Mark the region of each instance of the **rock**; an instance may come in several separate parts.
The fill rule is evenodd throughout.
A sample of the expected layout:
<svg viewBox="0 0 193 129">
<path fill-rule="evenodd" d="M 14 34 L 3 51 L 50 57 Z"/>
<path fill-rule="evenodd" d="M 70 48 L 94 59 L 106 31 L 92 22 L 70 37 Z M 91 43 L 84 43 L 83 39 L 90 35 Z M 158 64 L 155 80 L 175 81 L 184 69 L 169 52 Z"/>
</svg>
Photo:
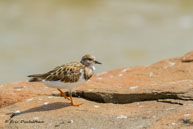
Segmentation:
<svg viewBox="0 0 193 129">
<path fill-rule="evenodd" d="M 23 82 L 8 83 L 0 86 L 0 108 L 3 107 L 7 106 L 14 103 L 21 101 L 28 98 L 32 98 L 37 96 L 50 95 L 54 94 L 56 90 L 56 94 L 57 93 L 56 89 L 49 88 L 44 85 L 40 83 L 32 83 L 23 81 Z"/>
<path fill-rule="evenodd" d="M 0 103 L 2 108 L 0 110 L 0 128 L 27 128 L 68 128 L 79 129 L 83 128 L 96 129 L 106 129 L 110 128 L 115 129 L 119 128 L 124 129 L 128 128 L 133 129 L 147 128 L 151 129 L 180 128 L 192 128 L 193 124 L 193 75 L 193 61 L 183 61 L 183 57 L 181 58 L 177 58 L 167 59 L 148 66 L 137 66 L 119 69 L 106 72 L 95 75 L 85 84 L 77 88 L 73 93 L 75 102 L 78 103 L 83 103 L 83 105 L 76 107 L 72 107 L 69 102 L 69 100 L 65 100 L 63 97 L 59 97 L 59 93 L 56 89 L 48 88 L 44 85 L 40 83 L 36 83 L 22 82 L 5 84 L 0 86 Z"/>
<path fill-rule="evenodd" d="M 167 98 L 174 99 L 193 99 L 193 88 L 192 90 L 193 84 L 193 62 L 186 63 L 182 62 L 180 58 L 176 58 L 172 59 L 169 59 L 158 62 L 149 66 L 138 66 L 132 67 L 106 72 L 107 73 L 97 75 L 91 79 L 88 83 L 81 87 L 78 87 L 74 95 L 76 96 L 80 96 L 89 100 L 108 103 L 118 103 L 122 104 L 147 100 L 155 100 Z"/>
<path fill-rule="evenodd" d="M 193 51 L 190 52 L 186 54 L 181 58 L 182 62 L 189 62 L 193 61 Z"/>
<path fill-rule="evenodd" d="M 38 100 L 39 97 L 35 97 L 32 101 L 23 100 L 23 101 L 0 109 L 0 114 L 3 114 L 5 116 L 1 116 L 0 123 L 0 128 L 7 129 L 23 128 L 26 129 L 36 128 L 40 129 L 51 128 L 49 129 L 56 128 L 61 128 L 68 129 L 66 128 L 81 129 L 90 128 L 99 129 L 119 129 L 117 128 L 124 129 L 128 128 L 131 129 L 144 128 L 149 126 L 158 119 L 160 119 L 163 117 L 175 112 L 183 106 L 176 104 L 171 104 L 153 101 L 137 102 L 129 104 L 117 104 L 107 103 L 107 104 L 90 101 L 80 98 L 76 98 L 73 100 L 77 103 L 82 103 L 82 105 L 78 107 L 72 107 L 69 102 L 69 101 L 61 97 L 54 96 L 53 98 L 48 98 L 47 96 L 43 96 L 41 101 Z M 21 111 L 14 116 L 11 114 L 17 111 Z M 48 104 L 44 105 L 45 102 L 48 102 Z M 98 108 L 95 107 L 97 104 Z M 11 119 L 10 116 L 13 116 Z"/>
</svg>

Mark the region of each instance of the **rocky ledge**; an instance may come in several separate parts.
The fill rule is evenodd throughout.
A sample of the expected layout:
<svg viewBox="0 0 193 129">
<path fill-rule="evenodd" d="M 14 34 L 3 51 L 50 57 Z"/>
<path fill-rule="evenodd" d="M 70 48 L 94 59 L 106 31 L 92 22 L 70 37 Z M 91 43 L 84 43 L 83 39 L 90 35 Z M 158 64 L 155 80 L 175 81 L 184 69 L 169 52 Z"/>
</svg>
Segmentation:
<svg viewBox="0 0 193 129">
<path fill-rule="evenodd" d="M 125 129 L 138 129 L 142 128 L 155 129 L 171 129 L 180 128 L 184 129 L 193 128 L 193 51 L 192 51 L 179 58 L 167 59 L 148 66 L 137 66 L 119 69 L 97 74 L 85 84 L 77 88 L 73 94 L 75 97 L 74 101 L 77 103 L 82 103 L 82 105 L 78 107 L 72 107 L 69 103 L 69 101 L 60 96 L 56 89 L 46 87 L 46 86 L 40 83 L 18 82 L 5 84 L 0 86 L 0 128 L 4 129 L 7 128 L 30 128 L 50 128 L 50 129 L 54 128 L 91 129 L 118 129 L 116 128 Z"/>
</svg>

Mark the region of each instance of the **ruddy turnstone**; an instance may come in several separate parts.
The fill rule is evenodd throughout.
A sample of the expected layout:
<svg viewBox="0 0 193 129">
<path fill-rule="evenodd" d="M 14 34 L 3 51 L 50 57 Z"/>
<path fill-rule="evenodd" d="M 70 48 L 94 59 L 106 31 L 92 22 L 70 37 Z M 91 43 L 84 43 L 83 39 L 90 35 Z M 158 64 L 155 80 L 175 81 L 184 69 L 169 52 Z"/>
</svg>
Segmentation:
<svg viewBox="0 0 193 129">
<path fill-rule="evenodd" d="M 69 99 L 62 91 L 61 89 L 67 89 L 70 91 L 69 94 L 72 106 L 78 106 L 81 104 L 74 104 L 72 97 L 72 91 L 78 86 L 84 83 L 89 79 L 91 78 L 95 71 L 95 64 L 103 64 L 97 61 L 96 61 L 95 57 L 89 54 L 87 54 L 82 57 L 81 61 L 77 62 L 73 62 L 65 64 L 61 66 L 59 66 L 48 72 L 43 74 L 38 74 L 30 75 L 27 77 L 31 77 L 30 82 L 41 82 L 45 84 L 50 87 L 57 88 L 58 90 L 64 98 Z"/>
</svg>

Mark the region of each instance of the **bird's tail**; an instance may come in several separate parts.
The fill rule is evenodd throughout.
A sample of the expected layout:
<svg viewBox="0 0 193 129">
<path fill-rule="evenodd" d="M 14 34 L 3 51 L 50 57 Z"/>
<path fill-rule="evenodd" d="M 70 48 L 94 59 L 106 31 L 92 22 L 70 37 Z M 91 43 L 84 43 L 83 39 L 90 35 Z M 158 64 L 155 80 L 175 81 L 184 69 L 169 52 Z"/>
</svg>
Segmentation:
<svg viewBox="0 0 193 129">
<path fill-rule="evenodd" d="M 44 75 L 42 74 L 34 74 L 32 75 L 28 75 L 28 77 L 36 77 L 40 78 Z"/>
<path fill-rule="evenodd" d="M 33 74 L 35 75 L 31 75 L 27 76 L 31 78 L 27 81 L 32 82 L 38 82 L 42 80 L 42 75 L 44 74 Z"/>
</svg>

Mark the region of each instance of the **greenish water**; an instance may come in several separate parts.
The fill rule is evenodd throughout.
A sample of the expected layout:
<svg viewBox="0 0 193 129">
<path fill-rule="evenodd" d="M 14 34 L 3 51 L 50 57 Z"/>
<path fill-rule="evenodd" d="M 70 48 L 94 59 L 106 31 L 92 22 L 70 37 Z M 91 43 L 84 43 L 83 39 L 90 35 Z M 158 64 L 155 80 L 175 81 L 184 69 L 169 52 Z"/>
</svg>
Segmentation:
<svg viewBox="0 0 193 129">
<path fill-rule="evenodd" d="M 10 82 L 20 80 L 25 80 L 27 75 L 29 74 L 45 72 L 57 66 L 70 61 L 78 60 L 86 53 L 90 53 L 96 56 L 99 61 L 103 62 L 103 66 L 97 66 L 97 72 L 107 71 L 107 70 L 136 65 L 148 65 L 165 58 L 176 57 L 181 56 L 185 53 L 193 49 L 193 0 L 104 0 L 25 0 L 27 1 L 21 0 L 0 0 L 0 79 L 0 83 Z"/>
</svg>

